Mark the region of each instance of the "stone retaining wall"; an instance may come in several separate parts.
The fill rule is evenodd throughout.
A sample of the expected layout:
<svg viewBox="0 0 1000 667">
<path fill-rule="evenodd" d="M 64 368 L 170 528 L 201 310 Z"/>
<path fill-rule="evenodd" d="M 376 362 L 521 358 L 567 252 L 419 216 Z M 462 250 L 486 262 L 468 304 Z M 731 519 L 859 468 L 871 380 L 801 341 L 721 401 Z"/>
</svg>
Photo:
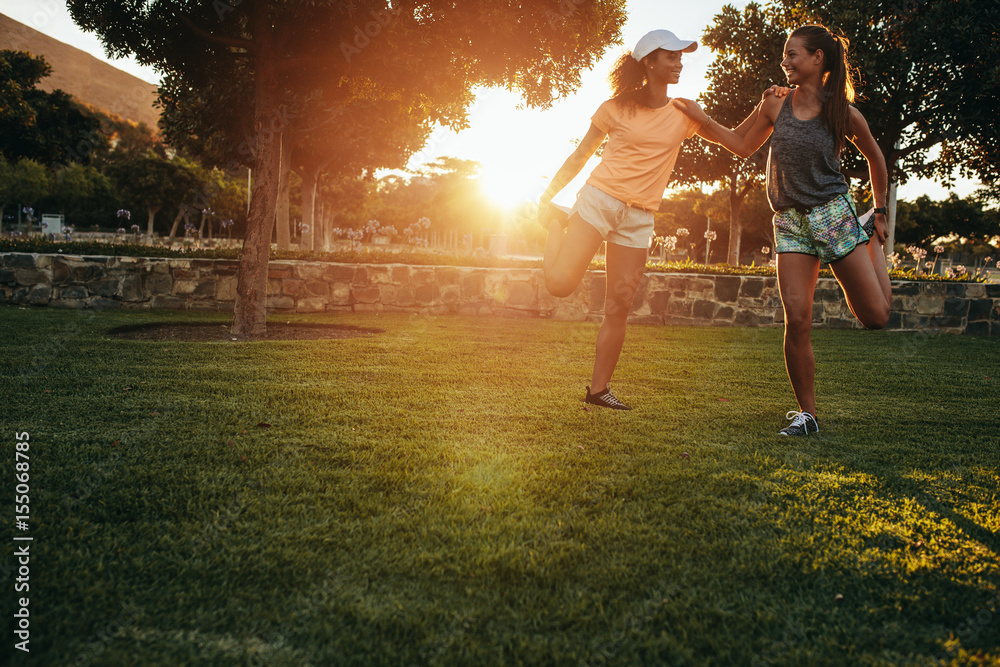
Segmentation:
<svg viewBox="0 0 1000 667">
<path fill-rule="evenodd" d="M 269 267 L 268 308 L 274 312 L 400 312 L 513 316 L 588 321 L 601 320 L 606 287 L 604 272 L 589 272 L 572 296 L 560 300 L 546 292 L 540 269 L 490 269 L 461 267 L 339 264 L 297 261 L 272 261 Z M 0 253 L 0 303 L 69 308 L 114 308 L 231 311 L 235 300 L 237 260 L 177 259 L 47 255 Z M 784 321 L 775 277 L 651 273 L 644 278 L 633 304 L 632 321 L 651 324 L 735 326 L 779 326 Z M 898 281 L 893 284 L 893 311 L 888 329 L 1000 336 L 1000 285 L 948 282 Z M 822 328 L 859 328 L 835 280 L 822 278 L 816 288 L 813 325 Z"/>
</svg>

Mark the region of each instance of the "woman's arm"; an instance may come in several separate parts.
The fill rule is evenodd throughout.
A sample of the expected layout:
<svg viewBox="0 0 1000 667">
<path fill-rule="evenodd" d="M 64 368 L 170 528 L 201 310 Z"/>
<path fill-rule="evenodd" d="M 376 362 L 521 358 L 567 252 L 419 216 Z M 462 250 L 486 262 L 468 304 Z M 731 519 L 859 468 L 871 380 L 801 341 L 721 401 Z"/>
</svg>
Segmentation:
<svg viewBox="0 0 1000 667">
<path fill-rule="evenodd" d="M 783 98 L 793 89 L 777 85 L 773 85 L 765 90 L 762 95 L 762 99 L 754 109 L 741 124 L 732 130 L 740 136 L 745 136 L 755 123 L 763 105 L 769 96 L 775 96 Z"/>
<path fill-rule="evenodd" d="M 888 181 L 886 162 L 883 155 L 873 136 L 867 123 L 862 114 L 852 105 L 849 109 L 852 136 L 848 137 L 862 153 L 868 162 L 871 185 L 875 207 L 885 207 Z M 879 243 L 884 245 L 888 234 L 888 227 L 886 216 L 880 213 L 875 215 L 875 227 Z"/>
<path fill-rule="evenodd" d="M 737 127 L 732 130 L 735 134 L 744 137 L 757 121 L 763 102 L 760 102 L 754 109 Z"/>
<path fill-rule="evenodd" d="M 539 219 L 543 225 L 547 223 L 549 206 L 552 199 L 558 193 L 578 175 L 603 142 L 608 134 L 591 123 L 589 130 L 573 152 L 557 172 L 541 197 L 539 203 Z"/>
<path fill-rule="evenodd" d="M 691 118 L 702 125 L 697 134 L 706 140 L 723 146 L 735 154 L 744 157 L 750 157 L 767 139 L 771 133 L 774 121 L 784 101 L 782 97 L 770 96 L 759 105 L 760 111 L 755 110 L 740 126 L 740 130 L 753 119 L 752 123 L 743 135 L 722 126 L 709 118 L 697 103 L 683 98 L 674 98 L 671 103 Z"/>
</svg>

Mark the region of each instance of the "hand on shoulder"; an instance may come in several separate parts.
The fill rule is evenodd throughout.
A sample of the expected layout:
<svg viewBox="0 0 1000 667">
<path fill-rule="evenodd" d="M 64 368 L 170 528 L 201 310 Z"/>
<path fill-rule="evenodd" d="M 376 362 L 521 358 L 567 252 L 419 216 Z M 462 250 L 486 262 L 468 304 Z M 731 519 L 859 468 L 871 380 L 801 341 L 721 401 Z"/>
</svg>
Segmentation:
<svg viewBox="0 0 1000 667">
<path fill-rule="evenodd" d="M 763 92 L 761 100 L 762 102 L 768 99 L 768 97 L 773 96 L 780 98 L 786 97 L 793 89 L 789 87 L 782 86 L 775 84 L 768 88 Z"/>
<path fill-rule="evenodd" d="M 710 119 L 697 102 L 684 98 L 672 98 L 670 104 L 698 123 L 703 125 Z"/>
<path fill-rule="evenodd" d="M 780 95 L 776 94 L 768 95 L 766 93 L 760 105 L 761 113 L 773 124 L 776 120 L 786 99 L 786 95 Z"/>
</svg>

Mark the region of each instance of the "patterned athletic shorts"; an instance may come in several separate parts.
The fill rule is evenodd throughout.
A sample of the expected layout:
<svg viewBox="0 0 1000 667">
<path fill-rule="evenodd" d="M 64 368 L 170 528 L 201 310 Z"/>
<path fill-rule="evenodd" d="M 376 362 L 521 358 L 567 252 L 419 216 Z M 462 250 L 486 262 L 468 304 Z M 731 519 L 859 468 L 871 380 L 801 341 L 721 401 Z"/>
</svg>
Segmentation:
<svg viewBox="0 0 1000 667">
<path fill-rule="evenodd" d="M 830 263 L 844 258 L 859 245 L 867 243 L 872 235 L 859 222 L 854 203 L 847 195 L 841 195 L 831 201 L 813 208 L 800 210 L 792 208 L 776 212 L 773 218 L 776 253 L 799 253 L 817 256 L 823 262 Z"/>
</svg>

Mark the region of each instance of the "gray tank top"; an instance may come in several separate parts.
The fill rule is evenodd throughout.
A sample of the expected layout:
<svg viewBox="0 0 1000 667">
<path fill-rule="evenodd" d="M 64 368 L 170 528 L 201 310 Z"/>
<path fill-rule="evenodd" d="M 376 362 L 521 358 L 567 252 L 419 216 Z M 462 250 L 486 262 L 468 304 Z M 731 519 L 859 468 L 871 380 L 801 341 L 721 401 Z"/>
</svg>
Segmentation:
<svg viewBox="0 0 1000 667">
<path fill-rule="evenodd" d="M 834 137 L 826 128 L 821 117 L 803 121 L 794 116 L 791 101 L 794 93 L 786 98 L 774 124 L 767 166 L 766 190 L 771 208 L 776 211 L 789 208 L 811 208 L 825 203 L 849 191 L 846 181 L 840 170 L 840 160 L 836 155 Z"/>
</svg>

